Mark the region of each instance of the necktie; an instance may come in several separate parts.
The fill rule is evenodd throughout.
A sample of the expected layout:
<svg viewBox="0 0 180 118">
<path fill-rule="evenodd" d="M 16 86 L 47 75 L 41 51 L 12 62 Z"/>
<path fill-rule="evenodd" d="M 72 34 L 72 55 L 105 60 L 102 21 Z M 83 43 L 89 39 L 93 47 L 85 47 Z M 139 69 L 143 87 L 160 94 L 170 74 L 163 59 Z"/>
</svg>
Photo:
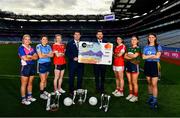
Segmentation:
<svg viewBox="0 0 180 118">
<path fill-rule="evenodd" d="M 77 41 L 76 45 L 79 50 L 79 41 Z"/>
</svg>

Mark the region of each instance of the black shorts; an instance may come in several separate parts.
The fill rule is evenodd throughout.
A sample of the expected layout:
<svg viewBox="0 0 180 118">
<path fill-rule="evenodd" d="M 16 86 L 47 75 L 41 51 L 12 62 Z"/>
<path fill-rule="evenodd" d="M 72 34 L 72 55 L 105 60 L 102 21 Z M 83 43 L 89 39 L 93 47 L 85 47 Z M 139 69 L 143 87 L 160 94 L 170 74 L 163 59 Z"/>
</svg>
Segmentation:
<svg viewBox="0 0 180 118">
<path fill-rule="evenodd" d="M 64 65 L 55 65 L 55 70 L 60 70 L 60 71 L 65 69 L 66 68 L 66 64 L 62 64 Z"/>
<path fill-rule="evenodd" d="M 133 73 L 139 73 L 139 65 L 138 64 L 134 64 L 129 61 L 127 61 L 125 67 L 126 72 Z"/>
<path fill-rule="evenodd" d="M 152 77 L 158 77 L 159 73 L 159 65 L 158 67 L 159 63 L 160 62 L 150 61 L 145 61 L 144 68 L 144 72 L 145 76 Z"/>
<path fill-rule="evenodd" d="M 27 65 L 21 66 L 21 76 L 30 77 L 30 76 L 34 76 L 35 74 L 35 65 L 31 64 L 32 65 Z"/>
</svg>

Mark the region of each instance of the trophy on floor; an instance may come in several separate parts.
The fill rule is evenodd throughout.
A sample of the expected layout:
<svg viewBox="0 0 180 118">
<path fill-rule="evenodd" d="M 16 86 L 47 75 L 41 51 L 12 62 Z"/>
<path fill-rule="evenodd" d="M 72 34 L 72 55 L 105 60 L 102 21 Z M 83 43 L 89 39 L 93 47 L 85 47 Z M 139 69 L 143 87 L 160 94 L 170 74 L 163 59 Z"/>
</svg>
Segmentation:
<svg viewBox="0 0 180 118">
<path fill-rule="evenodd" d="M 109 104 L 111 96 L 106 94 L 102 94 L 101 97 L 101 104 L 99 108 L 100 109 L 104 109 L 105 112 L 107 112 L 109 108 Z"/>
<path fill-rule="evenodd" d="M 87 96 L 87 90 L 85 89 L 76 89 L 78 90 L 74 90 L 73 100 L 73 104 L 75 104 L 75 100 L 78 96 L 79 97 L 78 102 L 79 104 L 83 104 L 86 100 Z"/>
<path fill-rule="evenodd" d="M 49 93 L 48 96 L 46 107 L 46 110 L 49 111 L 57 111 L 59 108 L 59 100 L 61 93 L 60 94 L 57 90 L 56 92 Z"/>
</svg>

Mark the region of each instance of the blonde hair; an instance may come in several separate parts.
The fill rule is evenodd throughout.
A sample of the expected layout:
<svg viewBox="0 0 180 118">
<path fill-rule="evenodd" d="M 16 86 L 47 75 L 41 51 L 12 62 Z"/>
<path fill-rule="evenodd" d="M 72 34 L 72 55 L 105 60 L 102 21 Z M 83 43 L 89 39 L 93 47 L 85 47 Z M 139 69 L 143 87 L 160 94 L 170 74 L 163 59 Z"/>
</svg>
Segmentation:
<svg viewBox="0 0 180 118">
<path fill-rule="evenodd" d="M 27 37 L 31 38 L 29 34 L 25 34 L 24 36 L 23 34 L 22 43 L 23 45 L 24 43 L 24 39 Z M 30 43 L 33 43 L 31 41 L 30 39 Z"/>
<path fill-rule="evenodd" d="M 31 38 L 29 34 L 25 34 L 24 36 L 23 34 L 23 39 L 25 39 L 27 37 Z"/>
<path fill-rule="evenodd" d="M 60 34 L 56 34 L 55 37 L 54 41 L 56 44 L 57 40 L 56 39 L 58 36 L 61 37 L 62 40 L 62 35 Z"/>
</svg>

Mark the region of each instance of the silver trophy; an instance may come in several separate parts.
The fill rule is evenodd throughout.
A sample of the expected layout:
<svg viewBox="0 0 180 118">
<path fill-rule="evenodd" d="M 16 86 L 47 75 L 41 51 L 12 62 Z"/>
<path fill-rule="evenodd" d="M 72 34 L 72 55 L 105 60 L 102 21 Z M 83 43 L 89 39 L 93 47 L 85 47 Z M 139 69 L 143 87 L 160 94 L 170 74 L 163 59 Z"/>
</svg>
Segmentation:
<svg viewBox="0 0 180 118">
<path fill-rule="evenodd" d="M 57 111 L 59 108 L 59 99 L 61 94 L 57 91 L 55 92 L 50 93 L 49 92 L 46 106 L 46 110 L 49 111 Z"/>
<path fill-rule="evenodd" d="M 75 96 L 79 96 L 78 104 L 79 102 L 79 104 L 83 104 L 86 100 L 87 96 L 87 90 L 85 89 L 76 89 L 78 90 L 74 90 L 73 100 L 73 104 L 75 104 L 75 100 L 77 97 Z"/>
<path fill-rule="evenodd" d="M 106 94 L 102 94 L 101 97 L 101 104 L 99 108 L 99 109 L 103 109 L 104 107 L 104 111 L 107 112 L 109 108 L 109 104 L 111 96 Z"/>
</svg>

